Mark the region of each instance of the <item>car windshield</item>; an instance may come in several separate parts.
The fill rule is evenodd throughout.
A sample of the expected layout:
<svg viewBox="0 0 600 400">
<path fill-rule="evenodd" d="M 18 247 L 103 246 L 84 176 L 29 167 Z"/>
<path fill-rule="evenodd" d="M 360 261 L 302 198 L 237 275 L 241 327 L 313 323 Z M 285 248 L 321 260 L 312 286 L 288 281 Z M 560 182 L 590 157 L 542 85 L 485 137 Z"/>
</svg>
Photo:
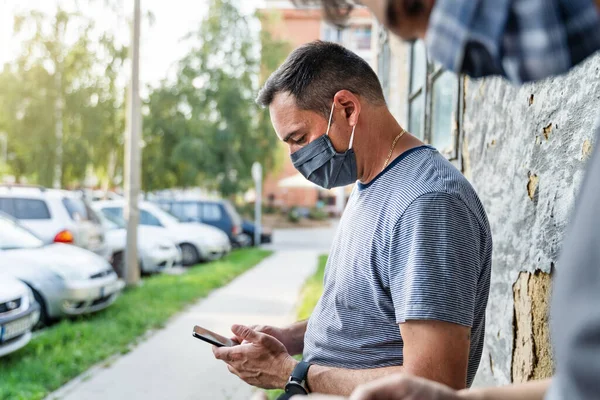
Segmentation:
<svg viewBox="0 0 600 400">
<path fill-rule="evenodd" d="M 27 230 L 20 226 L 15 222 L 7 218 L 0 217 L 0 250 L 20 249 L 31 248 L 43 247 L 43 242 Z"/>
<path fill-rule="evenodd" d="M 172 214 L 153 204 L 147 203 L 144 207 L 148 213 L 152 214 L 155 217 L 160 221 L 162 225 L 167 226 L 171 226 L 177 224 L 181 222 L 177 217 Z"/>
<path fill-rule="evenodd" d="M 105 222 L 109 229 L 122 229 L 126 228 L 126 221 L 121 217 L 111 213 L 100 213 L 97 215 L 105 220 L 102 222 Z"/>
</svg>

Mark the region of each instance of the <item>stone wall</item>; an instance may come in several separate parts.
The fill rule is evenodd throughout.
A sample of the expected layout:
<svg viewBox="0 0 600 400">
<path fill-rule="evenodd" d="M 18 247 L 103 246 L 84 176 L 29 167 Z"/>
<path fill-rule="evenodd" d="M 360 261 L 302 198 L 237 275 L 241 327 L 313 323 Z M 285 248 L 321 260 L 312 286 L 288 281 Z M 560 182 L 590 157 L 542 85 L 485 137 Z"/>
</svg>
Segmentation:
<svg viewBox="0 0 600 400">
<path fill-rule="evenodd" d="M 561 268 L 557 261 L 563 236 L 584 172 L 585 162 L 594 143 L 594 128 L 600 118 L 600 56 L 596 56 L 565 76 L 517 88 L 498 78 L 465 81 L 462 162 L 464 172 L 476 189 L 486 208 L 494 237 L 494 247 L 492 281 L 487 317 L 486 344 L 476 384 L 504 384 L 513 381 L 518 382 L 551 376 L 553 369 L 547 317 L 552 271 Z"/>
</svg>

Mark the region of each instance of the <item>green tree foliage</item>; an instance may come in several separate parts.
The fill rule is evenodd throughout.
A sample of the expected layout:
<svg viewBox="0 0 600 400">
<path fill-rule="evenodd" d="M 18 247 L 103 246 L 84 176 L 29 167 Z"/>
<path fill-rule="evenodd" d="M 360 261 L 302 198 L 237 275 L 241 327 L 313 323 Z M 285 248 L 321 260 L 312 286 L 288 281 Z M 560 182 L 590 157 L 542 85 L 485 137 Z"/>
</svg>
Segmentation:
<svg viewBox="0 0 600 400">
<path fill-rule="evenodd" d="M 208 14 L 202 24 L 185 37 L 191 48 L 178 64 L 177 78 L 173 81 L 165 80 L 150 90 L 144 105 L 142 168 L 143 189 L 147 190 L 198 185 L 217 190 L 226 197 L 241 193 L 252 186 L 250 167 L 254 161 L 262 162 L 265 171 L 273 171 L 281 161 L 280 147 L 272 128 L 267 110 L 261 109 L 253 102 L 259 87 L 290 51 L 287 43 L 273 38 L 264 28 L 259 34 L 258 23 L 268 24 L 269 18 L 243 15 L 235 5 L 236 0 L 211 0 Z M 8 173 L 49 187 L 57 180 L 65 187 L 81 185 L 90 169 L 109 187 L 122 172 L 123 158 L 123 133 L 125 129 L 125 62 L 129 51 L 109 33 L 99 32 L 92 18 L 76 11 L 68 11 L 59 7 L 51 14 L 32 11 L 15 18 L 15 37 L 23 44 L 22 51 L 16 60 L 0 68 L 0 130 L 8 133 Z M 126 18 L 110 7 L 116 18 Z M 107 6 L 116 4 L 107 0 Z M 152 15 L 144 16 L 151 21 Z"/>
<path fill-rule="evenodd" d="M 149 111 L 144 122 L 144 138 L 146 145 L 143 157 L 143 187 L 148 190 L 172 186 L 188 186 L 199 185 L 218 190 L 223 196 L 231 196 L 242 192 L 252 185 L 250 167 L 255 160 L 261 162 L 267 171 L 276 165 L 277 141 L 268 118 L 268 112 L 259 108 L 254 101 L 259 85 L 264 81 L 266 70 L 272 71 L 288 52 L 284 44 L 261 32 L 260 36 L 251 26 L 257 22 L 256 18 L 242 15 L 232 0 L 211 0 L 208 14 L 198 30 L 191 33 L 186 37 L 192 48 L 180 62 L 177 79 L 174 83 L 165 82 L 153 91 L 148 102 Z M 257 44 L 257 40 L 262 41 L 262 50 Z"/>
<path fill-rule="evenodd" d="M 32 11 L 15 18 L 15 37 L 22 40 L 23 50 L 15 61 L 4 66 L 0 74 L 0 130 L 8 133 L 9 165 L 11 171 L 17 178 L 26 177 L 43 185 L 51 186 L 56 179 L 64 186 L 78 184 L 84 179 L 88 165 L 95 166 L 98 174 L 107 177 L 108 171 L 115 171 L 120 157 L 120 138 L 124 129 L 123 92 L 116 84 L 122 71 L 122 65 L 127 55 L 127 48 L 117 45 L 110 33 L 95 37 L 93 20 L 76 12 L 69 12 L 58 7 L 54 15 L 47 15 L 37 11 Z M 61 159 L 61 167 L 59 171 L 54 168 Z M 111 169 L 109 159 L 114 163 Z"/>
</svg>

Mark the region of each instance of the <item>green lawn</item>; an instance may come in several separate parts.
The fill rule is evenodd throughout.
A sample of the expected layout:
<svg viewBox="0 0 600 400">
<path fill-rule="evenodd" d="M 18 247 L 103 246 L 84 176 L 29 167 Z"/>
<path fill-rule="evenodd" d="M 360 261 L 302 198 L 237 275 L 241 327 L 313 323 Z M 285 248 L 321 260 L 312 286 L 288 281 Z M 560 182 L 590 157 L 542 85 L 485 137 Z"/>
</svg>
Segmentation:
<svg viewBox="0 0 600 400">
<path fill-rule="evenodd" d="M 96 364 L 115 354 L 128 352 L 131 345 L 150 329 L 161 328 L 172 315 L 182 310 L 184 306 L 208 295 L 210 291 L 224 285 L 268 256 L 272 253 L 258 249 L 245 249 L 234 252 L 222 260 L 190 268 L 184 275 L 157 275 L 145 279 L 142 286 L 128 290 L 108 309 L 90 316 L 64 321 L 43 331 L 21 350 L 0 359 L 0 399 L 41 399 L 49 393 Z"/>
<path fill-rule="evenodd" d="M 320 255 L 318 262 L 318 268 L 314 275 L 309 278 L 305 283 L 300 296 L 300 300 L 297 311 L 297 320 L 304 320 L 309 318 L 322 293 L 325 268 L 327 260 L 327 255 Z M 271 390 L 267 391 L 268 399 L 274 400 L 284 391 L 280 390 Z"/>
</svg>

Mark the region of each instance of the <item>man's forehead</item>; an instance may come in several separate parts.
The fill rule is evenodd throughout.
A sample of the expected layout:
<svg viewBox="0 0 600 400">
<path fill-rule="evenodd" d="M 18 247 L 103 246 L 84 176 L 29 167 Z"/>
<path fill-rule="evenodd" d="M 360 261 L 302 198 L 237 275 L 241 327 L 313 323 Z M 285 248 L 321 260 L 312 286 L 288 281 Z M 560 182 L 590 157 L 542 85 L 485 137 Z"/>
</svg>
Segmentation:
<svg viewBox="0 0 600 400">
<path fill-rule="evenodd" d="M 269 107 L 272 122 L 278 136 L 282 139 L 290 132 L 304 126 L 307 122 L 307 114 L 306 110 L 301 110 L 297 105 L 294 97 L 290 93 L 284 92 L 280 92 L 275 95 Z"/>
<path fill-rule="evenodd" d="M 289 112 L 294 111 L 299 111 L 296 102 L 295 97 L 291 93 L 287 92 L 278 92 L 274 96 L 270 106 L 271 109 L 275 111 L 284 110 Z"/>
</svg>

